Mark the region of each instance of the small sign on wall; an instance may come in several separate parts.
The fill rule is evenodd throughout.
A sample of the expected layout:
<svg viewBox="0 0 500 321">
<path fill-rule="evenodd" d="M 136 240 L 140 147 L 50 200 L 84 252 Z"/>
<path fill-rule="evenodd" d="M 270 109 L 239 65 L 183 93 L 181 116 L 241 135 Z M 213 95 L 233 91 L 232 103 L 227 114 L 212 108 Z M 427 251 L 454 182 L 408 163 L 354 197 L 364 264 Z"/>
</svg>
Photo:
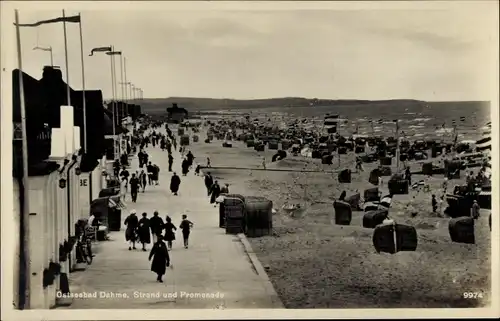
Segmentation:
<svg viewBox="0 0 500 321">
<path fill-rule="evenodd" d="M 87 187 L 88 185 L 88 178 L 80 178 L 80 186 L 83 187 Z"/>
</svg>

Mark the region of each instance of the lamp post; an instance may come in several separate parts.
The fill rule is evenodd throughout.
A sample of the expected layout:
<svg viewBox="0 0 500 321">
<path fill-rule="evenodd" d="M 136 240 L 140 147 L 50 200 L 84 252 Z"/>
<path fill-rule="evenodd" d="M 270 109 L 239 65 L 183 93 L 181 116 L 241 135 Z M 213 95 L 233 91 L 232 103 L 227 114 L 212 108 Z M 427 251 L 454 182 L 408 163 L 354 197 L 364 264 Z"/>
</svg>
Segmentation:
<svg viewBox="0 0 500 321">
<path fill-rule="evenodd" d="M 33 48 L 33 50 L 47 51 L 50 52 L 50 58 L 52 68 L 54 66 L 53 63 L 53 51 L 51 46 L 47 47 L 37 47 L 39 46 Z"/>
</svg>

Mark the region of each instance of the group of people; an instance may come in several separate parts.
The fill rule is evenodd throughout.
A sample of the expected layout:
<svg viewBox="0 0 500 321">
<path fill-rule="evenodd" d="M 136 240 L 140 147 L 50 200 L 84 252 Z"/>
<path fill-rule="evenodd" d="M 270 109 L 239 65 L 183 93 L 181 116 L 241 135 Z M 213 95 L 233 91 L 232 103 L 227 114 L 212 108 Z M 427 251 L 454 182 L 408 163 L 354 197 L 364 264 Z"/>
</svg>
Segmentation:
<svg viewBox="0 0 500 321">
<path fill-rule="evenodd" d="M 152 218 L 148 218 L 146 212 L 142 213 L 142 217 L 140 220 L 137 216 L 136 210 L 132 210 L 129 215 L 125 220 L 124 224 L 126 225 L 125 237 L 129 244 L 129 252 L 136 249 L 136 243 L 142 243 L 142 251 L 147 251 L 146 244 L 151 244 L 151 234 L 153 241 L 153 246 L 149 255 L 149 261 L 152 259 L 151 270 L 156 273 L 158 282 L 163 282 L 162 278 L 166 271 L 166 267 L 170 267 L 170 259 L 169 250 L 171 250 L 177 229 L 168 215 L 164 221 L 159 215 L 158 211 L 155 211 Z M 184 248 L 188 250 L 188 245 L 190 233 L 194 225 L 191 221 L 187 219 L 187 215 L 183 214 L 179 228 L 182 232 Z M 164 241 L 168 241 L 166 245 Z"/>
<path fill-rule="evenodd" d="M 221 187 L 216 179 L 215 181 L 210 172 L 207 172 L 204 176 L 204 181 L 205 187 L 207 191 L 207 194 L 210 198 L 210 204 L 213 204 L 215 208 L 217 206 L 217 198 L 222 194 L 229 194 L 229 183 L 225 183 L 223 187 Z"/>
<path fill-rule="evenodd" d="M 153 259 L 151 267 L 151 270 L 157 274 L 157 281 L 162 282 L 162 278 L 166 271 L 166 267 L 170 266 L 170 256 L 168 252 L 172 249 L 173 243 L 177 229 L 169 216 L 166 217 L 165 223 L 159 215 L 158 211 L 155 211 L 152 218 L 148 218 L 146 213 L 144 212 L 141 219 L 138 218 L 135 210 L 132 210 L 124 222 L 127 227 L 125 233 L 125 237 L 129 244 L 129 251 L 136 249 L 136 243 L 142 243 L 142 251 L 147 251 L 146 244 L 150 244 L 152 235 L 153 246 L 149 256 L 149 260 Z M 178 228 L 182 231 L 184 247 L 186 250 L 188 246 L 190 232 L 194 225 L 191 221 L 187 219 L 187 215 L 182 215 L 182 221 Z"/>
<path fill-rule="evenodd" d="M 137 169 L 135 173 L 130 174 L 126 167 L 121 170 L 118 175 L 120 179 L 120 195 L 124 202 L 126 199 L 126 195 L 130 186 L 130 190 L 131 198 L 132 202 L 137 202 L 137 197 L 140 190 L 144 193 L 147 185 L 154 186 L 159 184 L 159 176 L 160 168 L 156 164 L 152 164 L 152 162 L 148 162 L 150 163 L 146 166 L 147 174 L 144 168 L 144 164 Z"/>
<path fill-rule="evenodd" d="M 186 250 L 189 245 L 189 237 L 193 224 L 184 213 L 180 225 L 176 226 L 167 214 L 164 221 L 156 210 L 150 218 L 146 212 L 142 213 L 142 217 L 138 218 L 136 210 L 132 210 L 124 222 L 126 226 L 125 238 L 129 246 L 129 251 L 137 249 L 136 244 L 142 245 L 142 251 L 147 251 L 147 244 L 153 243 L 148 259 L 152 260 L 151 269 L 157 276 L 157 282 L 163 282 L 162 278 L 166 271 L 166 267 L 170 266 L 171 259 L 169 253 L 172 248 L 178 229 L 182 232 L 183 245 Z M 172 169 L 174 158 L 172 151 L 177 149 L 177 142 L 170 128 L 166 125 L 167 136 L 157 132 L 154 127 L 149 134 L 142 133 L 136 139 L 140 146 L 138 154 L 139 168 L 135 173 L 130 174 L 125 165 L 114 174 L 121 179 L 121 195 L 124 199 L 130 185 L 132 202 L 137 202 L 137 196 L 140 190 L 145 191 L 146 185 L 158 186 L 160 168 L 151 162 L 150 155 L 144 150 L 150 144 L 154 147 L 158 145 L 162 150 L 168 151 L 168 171 L 173 173 L 170 183 L 170 190 L 174 196 L 178 194 L 182 179 Z M 208 171 L 204 179 L 210 201 L 215 206 L 218 197 L 223 193 L 229 193 L 229 184 L 225 184 L 222 188 L 212 176 Z M 186 151 L 184 145 L 181 154 L 183 158 L 181 164 L 182 176 L 187 176 L 194 163 L 195 157 L 191 151 Z M 200 166 L 198 165 L 195 171 L 196 176 L 200 174 Z M 210 164 L 209 157 L 207 163 Z"/>
<path fill-rule="evenodd" d="M 152 236 L 153 243 L 156 243 L 160 237 L 164 240 L 168 242 L 168 248 L 172 249 L 173 242 L 176 238 L 175 237 L 176 226 L 172 222 L 171 218 L 167 215 L 164 222 L 160 216 L 158 211 L 154 212 L 153 217 L 148 218 L 146 212 L 142 213 L 142 217 L 140 220 L 137 216 L 136 210 L 132 210 L 124 223 L 127 227 L 125 233 L 126 242 L 129 242 L 129 250 L 136 249 L 136 243 L 142 243 L 142 251 L 146 251 L 146 244 L 151 243 L 151 234 Z M 183 237 L 183 245 L 187 250 L 189 240 L 190 230 L 193 226 L 193 223 L 187 219 L 187 215 L 183 214 L 182 217 L 182 221 L 179 227 L 181 229 Z"/>
</svg>

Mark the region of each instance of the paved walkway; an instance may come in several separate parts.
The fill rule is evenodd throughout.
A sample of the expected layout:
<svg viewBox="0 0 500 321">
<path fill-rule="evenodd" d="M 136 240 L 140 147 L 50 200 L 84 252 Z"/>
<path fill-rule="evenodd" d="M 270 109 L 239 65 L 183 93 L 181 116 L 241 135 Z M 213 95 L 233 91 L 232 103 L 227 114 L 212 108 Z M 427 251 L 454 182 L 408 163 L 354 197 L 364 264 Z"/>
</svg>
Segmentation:
<svg viewBox="0 0 500 321">
<path fill-rule="evenodd" d="M 99 244 L 94 262 L 85 271 L 72 273 L 70 277 L 72 293 L 97 293 L 98 298 L 74 299 L 70 309 L 175 308 L 210 308 L 214 309 L 239 308 L 279 308 L 283 307 L 272 286 L 259 263 L 253 264 L 251 258 L 255 259 L 255 255 L 246 253 L 243 243 L 249 244 L 242 236 L 226 235 L 225 230 L 218 227 L 218 209 L 210 205 L 202 179 L 190 172 L 187 177 L 181 176 L 180 196 L 174 196 L 170 193 L 169 188 L 171 174 L 168 170 L 167 152 L 162 152 L 158 147 L 152 148 L 151 144 L 147 150 L 151 161 L 160 167 L 160 186 L 147 186 L 145 193 L 139 193 L 137 203 L 131 203 L 129 194 L 126 201 L 128 208 L 122 212 L 122 222 L 131 209 L 136 209 L 139 218 L 144 211 L 151 217 L 155 209 L 165 221 L 167 213 L 178 227 L 183 213 L 195 224 L 190 237 L 190 248 L 185 250 L 182 246 L 182 237 L 179 230 L 170 255 L 173 267 L 168 269 L 163 284 L 156 282 L 156 275 L 150 271 L 149 253 L 140 250 L 130 251 L 124 237 L 124 230 L 110 233 L 111 240 Z M 180 175 L 180 154 L 174 151 L 174 170 Z M 119 294 L 128 298 L 99 298 L 101 292 L 108 295 Z M 135 156 L 130 169 L 131 174 L 137 167 L 138 161 Z M 198 296 L 205 293 L 215 298 L 203 298 Z"/>
</svg>

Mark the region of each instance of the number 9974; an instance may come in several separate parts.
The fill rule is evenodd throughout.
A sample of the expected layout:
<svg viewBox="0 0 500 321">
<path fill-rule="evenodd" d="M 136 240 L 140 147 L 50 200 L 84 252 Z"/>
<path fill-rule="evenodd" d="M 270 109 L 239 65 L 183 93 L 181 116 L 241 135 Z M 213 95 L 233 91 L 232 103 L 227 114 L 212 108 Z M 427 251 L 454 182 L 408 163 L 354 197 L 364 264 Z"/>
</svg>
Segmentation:
<svg viewBox="0 0 500 321">
<path fill-rule="evenodd" d="M 463 294 L 463 298 L 468 299 L 482 299 L 483 297 L 483 293 L 479 292 L 464 292 Z"/>
</svg>

